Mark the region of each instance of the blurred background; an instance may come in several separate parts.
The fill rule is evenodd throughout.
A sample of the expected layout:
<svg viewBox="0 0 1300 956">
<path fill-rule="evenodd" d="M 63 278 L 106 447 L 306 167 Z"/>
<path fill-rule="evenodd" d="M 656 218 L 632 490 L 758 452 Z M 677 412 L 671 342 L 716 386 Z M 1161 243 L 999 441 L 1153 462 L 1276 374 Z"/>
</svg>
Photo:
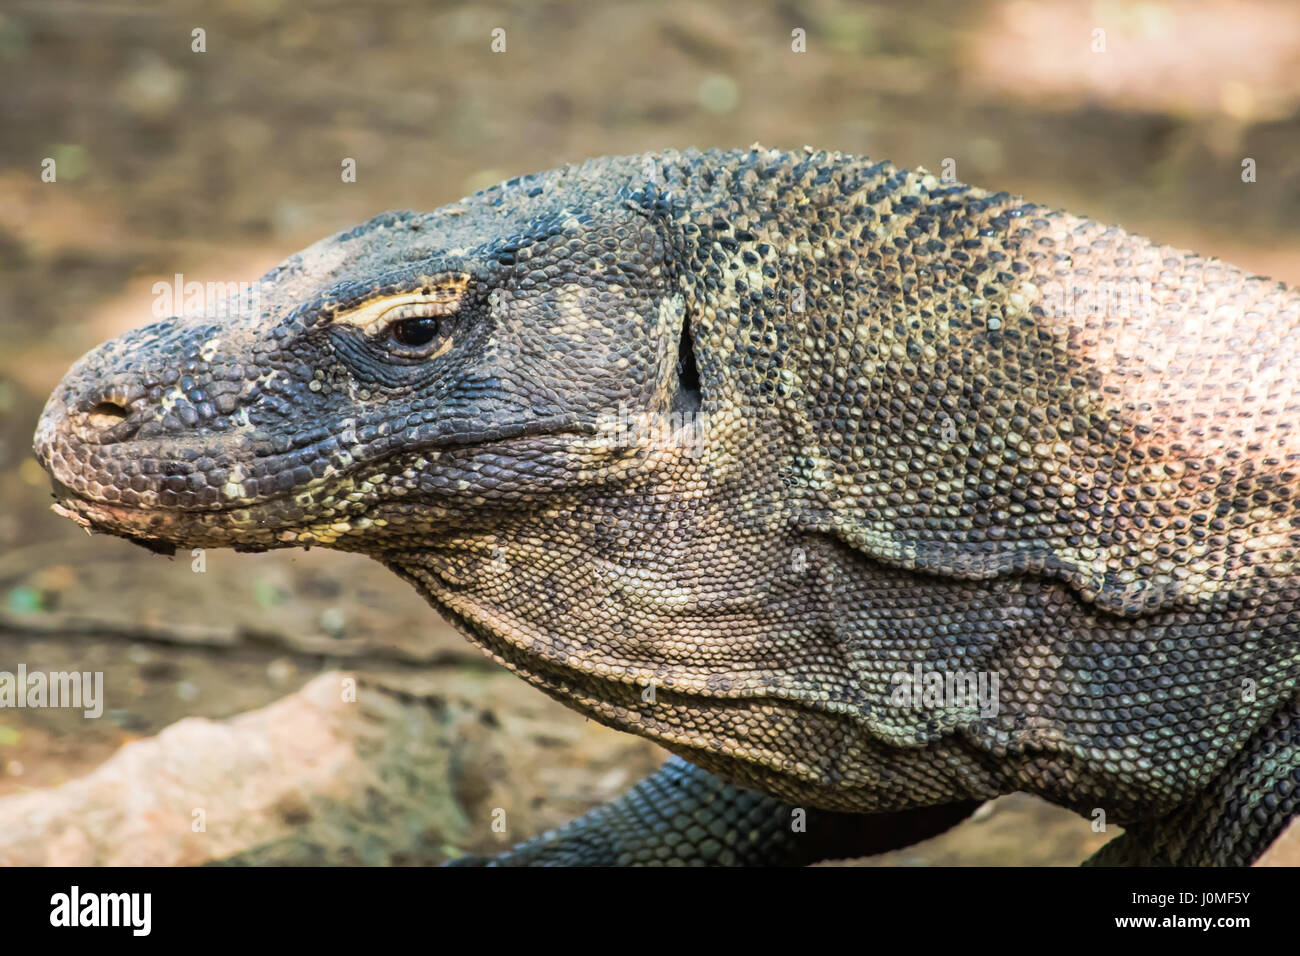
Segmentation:
<svg viewBox="0 0 1300 956">
<path fill-rule="evenodd" d="M 430 209 L 505 178 L 597 155 L 676 147 L 817 146 L 940 171 L 949 160 L 958 178 L 1086 215 L 1294 283 L 1300 274 L 1300 7 L 1293 0 L 845 2 L 458 2 L 0 0 L 0 668 L 103 670 L 108 701 L 100 721 L 57 710 L 0 710 L 0 846 L 0 862 L 194 862 L 242 851 L 246 860 L 429 862 L 526 838 L 618 793 L 663 758 L 657 748 L 576 717 L 482 659 L 395 578 L 366 560 L 326 553 L 208 554 L 203 569 L 84 532 L 49 513 L 48 480 L 30 455 L 30 435 L 46 396 L 74 358 L 106 338 L 151 320 L 155 281 L 250 282 L 294 250 L 389 208 Z M 194 786 L 195 776 L 158 752 L 106 795 L 103 762 L 187 715 L 222 720 L 274 702 L 341 668 L 389 694 L 361 732 L 338 715 L 339 765 L 366 785 L 333 792 L 274 750 L 246 773 L 261 781 L 275 764 L 287 779 L 258 797 L 208 796 L 227 827 L 219 848 L 142 795 L 151 786 Z M 1076 863 L 1106 839 L 1084 820 L 1025 797 L 1006 797 L 948 835 L 873 863 Z M 98 800 L 136 800 L 130 843 L 91 812 Z M 274 712 L 277 727 L 328 722 L 310 707 Z M 235 839 L 228 820 L 256 818 L 264 828 Z M 488 817 L 499 806 L 509 811 L 509 834 L 493 833 Z M 41 180 L 45 159 L 55 160 L 57 182 Z M 340 177 L 345 158 L 355 159 L 355 183 Z"/>
</svg>

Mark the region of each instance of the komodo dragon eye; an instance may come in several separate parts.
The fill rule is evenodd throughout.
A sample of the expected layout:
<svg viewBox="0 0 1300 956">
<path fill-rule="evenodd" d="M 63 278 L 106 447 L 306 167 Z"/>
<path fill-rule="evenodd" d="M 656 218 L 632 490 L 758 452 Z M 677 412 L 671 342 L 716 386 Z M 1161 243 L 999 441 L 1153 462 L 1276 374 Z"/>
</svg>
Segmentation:
<svg viewBox="0 0 1300 956">
<path fill-rule="evenodd" d="M 408 318 L 399 319 L 390 326 L 389 333 L 394 342 L 402 346 L 410 348 L 418 348 L 428 345 L 438 334 L 440 327 L 439 319 L 435 316 L 417 316 Z"/>
<path fill-rule="evenodd" d="M 379 319 L 377 335 L 388 340 L 391 348 L 412 358 L 424 357 L 429 347 L 449 329 L 448 319 L 455 309 L 455 304 L 439 299 L 400 303 L 386 310 Z"/>
<path fill-rule="evenodd" d="M 384 352 L 406 363 L 422 363 L 443 354 L 452 347 L 455 321 L 466 285 L 466 276 L 456 275 L 430 287 L 415 291 L 380 297 L 335 317 L 333 321 L 334 328 L 361 332 L 372 343 L 381 345 Z"/>
</svg>

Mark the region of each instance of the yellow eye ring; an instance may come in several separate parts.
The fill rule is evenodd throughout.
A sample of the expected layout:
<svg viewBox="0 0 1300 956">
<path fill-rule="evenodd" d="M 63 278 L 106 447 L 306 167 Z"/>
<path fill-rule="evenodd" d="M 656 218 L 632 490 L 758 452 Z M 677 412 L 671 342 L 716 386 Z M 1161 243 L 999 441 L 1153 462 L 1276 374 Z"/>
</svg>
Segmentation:
<svg viewBox="0 0 1300 956">
<path fill-rule="evenodd" d="M 445 316 L 457 312 L 468 284 L 468 275 L 446 276 L 419 291 L 379 296 L 333 317 L 330 324 L 351 326 L 371 335 L 384 333 L 392 323 L 410 318 Z"/>
</svg>

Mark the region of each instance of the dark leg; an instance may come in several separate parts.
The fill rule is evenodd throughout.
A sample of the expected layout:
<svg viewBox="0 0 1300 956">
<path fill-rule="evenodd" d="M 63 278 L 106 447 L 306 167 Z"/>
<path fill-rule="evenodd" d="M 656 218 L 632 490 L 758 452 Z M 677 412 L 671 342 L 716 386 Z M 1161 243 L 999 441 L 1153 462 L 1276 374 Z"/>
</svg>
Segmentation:
<svg viewBox="0 0 1300 956">
<path fill-rule="evenodd" d="M 859 857 L 906 846 L 944 831 L 969 815 L 980 803 L 973 801 L 892 813 L 862 815 L 807 809 L 806 813 L 763 794 L 734 786 L 674 756 L 657 772 L 620 797 L 562 827 L 518 845 L 496 857 L 454 861 L 458 865 L 525 866 L 560 865 L 587 866 L 688 865 L 759 866 L 801 866 L 825 859 Z"/>
<path fill-rule="evenodd" d="M 1141 865 L 1168 866 L 1244 866 L 1259 858 L 1291 819 L 1300 814 L 1300 698 L 1295 698 L 1262 727 L 1213 782 L 1184 808 L 1162 819 L 1133 825 L 1086 861 L 1087 865 L 1118 866 Z"/>
</svg>

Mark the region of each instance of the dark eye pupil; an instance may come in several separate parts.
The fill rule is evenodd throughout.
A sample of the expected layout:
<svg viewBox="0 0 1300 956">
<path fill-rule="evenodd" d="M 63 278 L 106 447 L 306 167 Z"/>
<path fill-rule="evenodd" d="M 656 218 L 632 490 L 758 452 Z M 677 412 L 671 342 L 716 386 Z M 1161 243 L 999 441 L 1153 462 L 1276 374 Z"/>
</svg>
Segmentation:
<svg viewBox="0 0 1300 956">
<path fill-rule="evenodd" d="M 392 337 L 399 344 L 409 347 L 417 347 L 425 345 L 432 341 L 438 332 L 438 320 L 434 317 L 418 317 L 397 321 L 392 327 Z"/>
</svg>

